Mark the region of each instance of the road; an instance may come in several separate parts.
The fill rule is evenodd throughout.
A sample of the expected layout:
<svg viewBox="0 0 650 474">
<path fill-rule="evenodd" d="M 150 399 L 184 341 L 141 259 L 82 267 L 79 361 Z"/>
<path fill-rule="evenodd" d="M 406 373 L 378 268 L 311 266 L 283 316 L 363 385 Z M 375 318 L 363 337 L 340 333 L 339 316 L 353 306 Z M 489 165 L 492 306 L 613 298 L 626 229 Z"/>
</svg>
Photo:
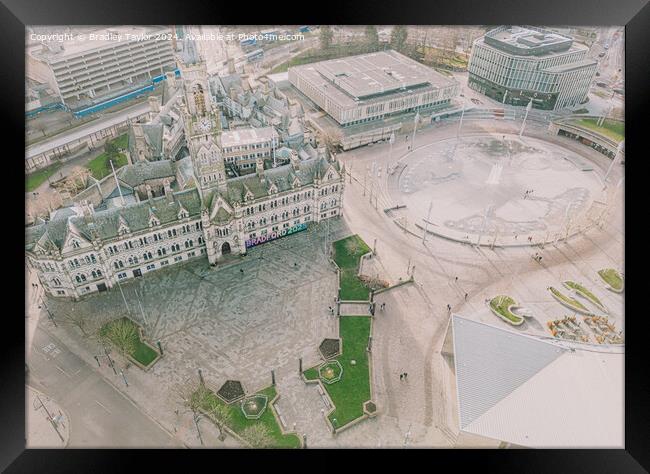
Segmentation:
<svg viewBox="0 0 650 474">
<path fill-rule="evenodd" d="M 99 118 L 91 122 L 54 136 L 48 139 L 31 146 L 26 149 L 26 158 L 32 157 L 44 152 L 67 144 L 83 138 L 91 134 L 124 121 L 128 118 L 136 117 L 150 110 L 150 104 L 146 101 L 134 105 L 113 113 L 108 113 L 104 114 Z"/>
<path fill-rule="evenodd" d="M 99 374 L 96 367 L 91 367 L 65 347 L 42 323 L 36 329 L 33 335 L 33 344 L 28 361 L 30 369 L 28 383 L 57 401 L 70 417 L 70 436 L 69 447 L 183 447 L 180 443 L 150 418 L 144 414 L 128 399 L 117 390 Z"/>
</svg>

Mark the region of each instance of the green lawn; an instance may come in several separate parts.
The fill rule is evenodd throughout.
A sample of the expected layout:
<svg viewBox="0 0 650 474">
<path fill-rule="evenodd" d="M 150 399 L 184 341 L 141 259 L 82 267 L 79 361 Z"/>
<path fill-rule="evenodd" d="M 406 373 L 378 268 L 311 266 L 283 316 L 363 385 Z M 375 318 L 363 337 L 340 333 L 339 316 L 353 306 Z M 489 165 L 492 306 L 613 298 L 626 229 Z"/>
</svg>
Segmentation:
<svg viewBox="0 0 650 474">
<path fill-rule="evenodd" d="M 36 171 L 26 176 L 26 192 L 32 192 L 37 188 L 58 170 L 62 166 L 61 163 L 54 163 L 46 167 Z"/>
<path fill-rule="evenodd" d="M 126 150 L 128 146 L 128 135 L 129 134 L 125 133 L 118 137 L 114 139 L 113 138 L 113 142 L 119 149 L 123 150 Z"/>
<path fill-rule="evenodd" d="M 504 295 L 500 295 L 493 298 L 490 302 L 490 307 L 499 314 L 515 325 L 521 324 L 524 319 L 512 313 L 509 309 L 510 306 L 516 305 L 516 301 L 512 298 L 508 296 Z"/>
<path fill-rule="evenodd" d="M 565 281 L 566 286 L 574 290 L 589 300 L 593 303 L 602 308 L 604 307 L 601 301 L 590 291 L 585 287 L 575 282 L 571 281 Z"/>
<path fill-rule="evenodd" d="M 573 298 L 567 296 L 562 293 L 553 287 L 549 287 L 549 290 L 555 297 L 573 307 L 585 311 L 589 311 L 586 307 L 579 302 Z"/>
<path fill-rule="evenodd" d="M 618 291 L 622 290 L 623 286 L 623 278 L 617 270 L 611 268 L 603 269 L 598 271 L 599 276 L 606 282 L 609 286 Z"/>
<path fill-rule="evenodd" d="M 87 164 L 86 167 L 90 170 L 93 177 L 99 180 L 112 173 L 112 170 L 106 153 L 102 153 Z M 125 154 L 119 153 L 116 160 L 113 161 L 113 166 L 117 169 L 129 163 Z"/>
<path fill-rule="evenodd" d="M 135 350 L 129 355 L 145 367 L 149 365 L 158 355 L 158 353 L 142 341 L 138 335 L 139 333 L 139 326 L 128 318 L 124 317 L 122 319 L 126 321 L 135 328 L 134 336 L 137 340 L 135 342 Z M 105 333 L 111 325 L 120 319 L 105 324 L 102 328 L 100 332 Z"/>
<path fill-rule="evenodd" d="M 335 409 L 328 417 L 335 428 L 339 428 L 356 419 L 363 416 L 363 404 L 371 398 L 370 387 L 370 378 L 367 346 L 370 335 L 371 318 L 367 316 L 345 316 L 340 318 L 340 335 L 343 341 L 342 345 L 343 353 L 337 359 L 343 368 L 341 380 L 332 384 L 322 384 L 334 403 Z M 312 380 L 318 377 L 317 367 L 303 371 L 306 378 Z M 350 360 L 355 360 L 356 364 L 352 365 Z"/>
<path fill-rule="evenodd" d="M 600 128 L 597 124 L 599 119 L 593 118 L 585 118 L 574 121 L 575 124 L 595 132 L 613 140 L 618 143 L 624 139 L 624 123 L 621 121 L 612 120 L 606 119 Z"/>
<path fill-rule="evenodd" d="M 339 296 L 341 300 L 368 300 L 370 290 L 361 282 L 357 276 L 359 265 L 359 261 L 362 255 L 370 252 L 370 248 L 358 235 L 354 235 L 340 240 L 333 243 L 334 249 L 334 260 L 341 270 L 341 277 L 340 281 L 341 289 Z"/>
<path fill-rule="evenodd" d="M 301 446 L 299 437 L 295 434 L 283 434 L 279 425 L 272 411 L 271 402 L 276 395 L 276 390 L 273 385 L 256 393 L 268 396 L 268 404 L 266 409 L 260 418 L 256 419 L 246 419 L 241 408 L 241 402 L 236 402 L 229 405 L 224 402 L 210 390 L 209 404 L 213 404 L 212 403 L 225 406 L 230 410 L 231 420 L 228 426 L 231 430 L 238 434 L 250 426 L 257 424 L 264 424 L 268 429 L 272 439 L 273 447 L 280 448 L 298 448 Z M 210 405 L 201 407 L 207 411 Z"/>
<path fill-rule="evenodd" d="M 112 172 L 107 153 L 104 152 L 86 164 L 86 167 L 90 170 L 93 177 L 99 180 L 103 178 Z M 116 145 L 119 150 L 126 150 L 128 146 L 128 136 L 126 133 L 114 139 L 111 142 Z M 113 160 L 113 165 L 117 171 L 117 169 L 128 164 L 128 160 L 125 154 L 121 153 L 118 153 L 117 158 Z"/>
</svg>

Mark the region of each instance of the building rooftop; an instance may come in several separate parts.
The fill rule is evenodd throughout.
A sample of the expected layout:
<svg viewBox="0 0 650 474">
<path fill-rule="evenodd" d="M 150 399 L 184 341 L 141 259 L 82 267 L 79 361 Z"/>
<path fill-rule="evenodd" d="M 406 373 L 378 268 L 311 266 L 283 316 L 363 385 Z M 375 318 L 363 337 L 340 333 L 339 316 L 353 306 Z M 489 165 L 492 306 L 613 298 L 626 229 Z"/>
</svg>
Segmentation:
<svg viewBox="0 0 650 474">
<path fill-rule="evenodd" d="M 49 47 L 44 44 L 40 47 L 36 46 L 29 49 L 30 54 L 37 58 L 46 60 L 51 63 L 55 63 L 68 58 L 87 53 L 115 46 L 119 44 L 125 44 L 139 41 L 138 38 L 144 38 L 148 35 L 155 39 L 154 33 L 168 29 L 162 26 L 156 27 L 132 26 L 112 26 L 108 28 L 104 27 L 95 28 L 91 28 L 83 32 L 84 38 L 82 40 L 79 34 L 75 35 L 70 39 L 59 41 L 54 40 L 49 43 Z M 166 42 L 168 40 L 160 40 Z"/>
<path fill-rule="evenodd" d="M 478 40 L 499 50 L 518 55 L 525 56 L 549 56 L 570 51 L 575 51 L 587 49 L 586 46 L 574 43 L 571 37 L 552 31 L 536 27 L 522 26 L 507 26 L 496 28 L 490 31 L 482 38 Z"/>
<path fill-rule="evenodd" d="M 323 89 L 333 101 L 342 106 L 351 106 L 393 93 L 406 93 L 410 90 L 420 87 L 429 87 L 440 88 L 453 85 L 453 80 L 407 57 L 392 50 L 329 60 L 300 66 L 293 68 L 318 88 Z"/>
<path fill-rule="evenodd" d="M 622 348 L 568 346 L 553 340 L 548 340 L 504 329 L 454 315 L 452 319 L 453 341 L 459 409 L 460 430 L 466 432 L 523 446 L 539 448 L 571 447 L 576 448 L 619 448 L 623 446 L 624 424 L 624 400 L 623 396 L 624 352 Z"/>
<path fill-rule="evenodd" d="M 246 145 L 270 140 L 279 137 L 273 127 L 261 127 L 259 128 L 245 128 L 227 131 L 223 131 L 220 138 L 221 144 L 222 147 L 226 147 Z"/>
</svg>

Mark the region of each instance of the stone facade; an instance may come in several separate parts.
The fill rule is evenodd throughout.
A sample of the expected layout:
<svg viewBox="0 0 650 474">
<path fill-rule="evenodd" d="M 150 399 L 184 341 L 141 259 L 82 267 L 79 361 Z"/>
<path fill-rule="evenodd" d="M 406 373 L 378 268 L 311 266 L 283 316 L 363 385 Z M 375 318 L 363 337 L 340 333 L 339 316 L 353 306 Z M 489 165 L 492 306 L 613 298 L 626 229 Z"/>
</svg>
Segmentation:
<svg viewBox="0 0 650 474">
<path fill-rule="evenodd" d="M 309 224 L 341 215 L 345 169 L 335 160 L 330 159 L 324 150 L 302 159 L 294 151 L 288 164 L 265 170 L 262 156 L 255 160 L 255 173 L 227 179 L 222 155 L 217 145 L 221 132 L 217 108 L 206 91 L 208 86 L 204 63 L 198 62 L 182 67 L 184 96 L 183 119 L 196 187 L 173 191 L 172 186 L 178 175 L 178 164 L 168 160 L 156 161 L 142 160 L 121 169 L 118 175 L 106 178 L 79 195 L 74 206 L 56 211 L 47 222 L 40 222 L 26 229 L 26 255 L 29 264 L 36 270 L 44 290 L 51 296 L 78 298 L 86 294 L 110 289 L 121 281 L 140 276 L 160 268 L 204 255 L 212 265 L 218 265 L 227 254 L 245 254 L 248 248 L 306 229 Z M 124 192 L 131 192 L 126 201 Z"/>
</svg>

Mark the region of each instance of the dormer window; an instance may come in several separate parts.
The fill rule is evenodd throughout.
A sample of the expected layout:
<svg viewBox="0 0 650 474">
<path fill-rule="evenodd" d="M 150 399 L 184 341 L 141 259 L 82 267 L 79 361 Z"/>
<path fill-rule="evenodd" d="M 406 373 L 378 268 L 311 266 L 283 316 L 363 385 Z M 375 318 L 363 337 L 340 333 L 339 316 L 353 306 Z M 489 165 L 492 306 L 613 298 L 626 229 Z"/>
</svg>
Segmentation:
<svg viewBox="0 0 650 474">
<path fill-rule="evenodd" d="M 76 240 L 72 240 L 71 244 L 73 248 L 75 248 L 76 249 L 80 247 L 80 245 L 78 241 Z"/>
<path fill-rule="evenodd" d="M 183 219 L 188 217 L 189 216 L 188 212 L 185 209 L 181 209 L 181 210 L 178 215 L 180 219 Z"/>
<path fill-rule="evenodd" d="M 158 219 L 152 216 L 149 222 L 149 226 L 151 227 L 158 226 L 160 223 Z"/>
</svg>

